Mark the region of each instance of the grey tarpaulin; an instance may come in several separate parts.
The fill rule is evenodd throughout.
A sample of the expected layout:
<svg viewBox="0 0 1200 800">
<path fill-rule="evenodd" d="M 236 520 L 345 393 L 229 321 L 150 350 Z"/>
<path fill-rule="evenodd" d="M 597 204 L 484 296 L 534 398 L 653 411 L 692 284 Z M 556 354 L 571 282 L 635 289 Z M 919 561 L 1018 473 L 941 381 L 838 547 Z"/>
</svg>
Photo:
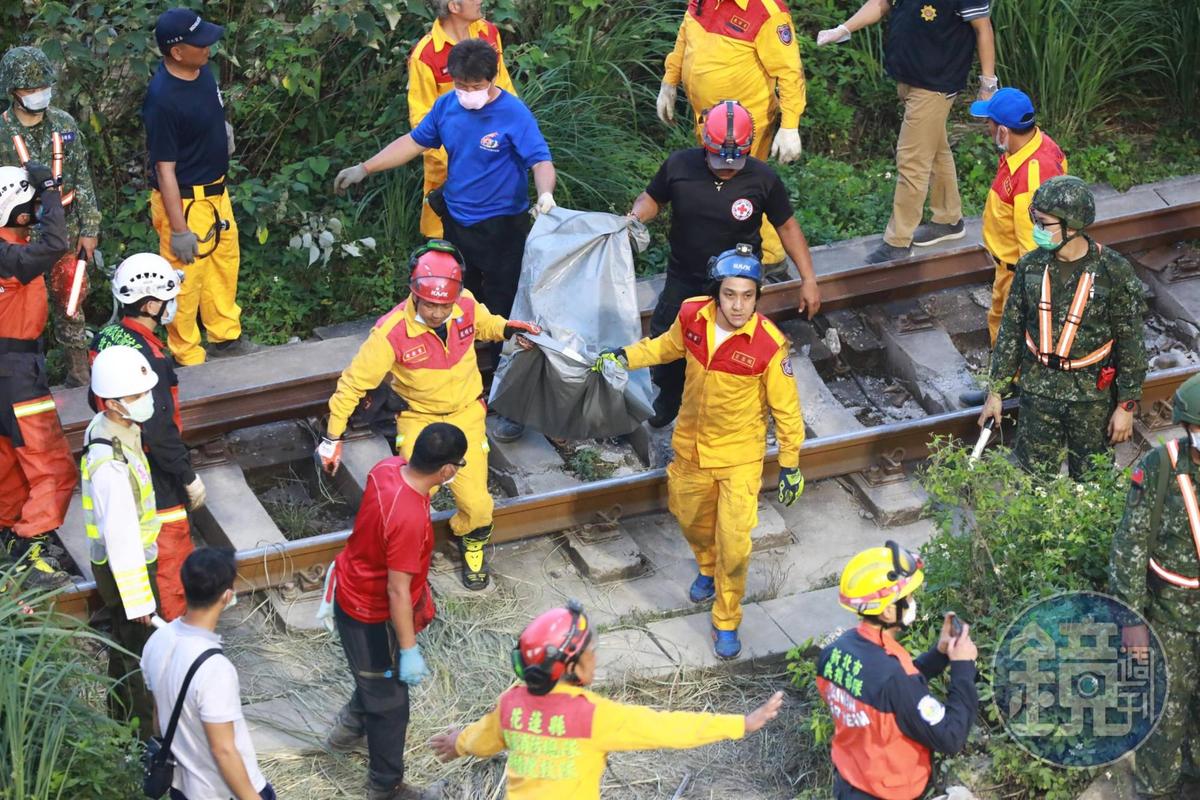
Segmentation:
<svg viewBox="0 0 1200 800">
<path fill-rule="evenodd" d="M 629 345 L 642 337 L 633 261 L 633 242 L 641 251 L 648 243 L 648 234 L 643 225 L 626 217 L 598 212 L 581 212 L 560 208 L 538 217 L 527 240 L 519 286 L 510 318 L 536 322 L 545 330 L 542 337 L 529 337 L 541 346 L 526 352 L 507 346 L 494 375 L 489 405 L 498 412 L 553 437 L 571 439 L 602 438 L 630 433 L 651 414 L 652 394 L 648 371 L 626 372 L 617 365 L 608 365 L 603 372 L 593 372 L 590 367 L 602 349 Z"/>
</svg>

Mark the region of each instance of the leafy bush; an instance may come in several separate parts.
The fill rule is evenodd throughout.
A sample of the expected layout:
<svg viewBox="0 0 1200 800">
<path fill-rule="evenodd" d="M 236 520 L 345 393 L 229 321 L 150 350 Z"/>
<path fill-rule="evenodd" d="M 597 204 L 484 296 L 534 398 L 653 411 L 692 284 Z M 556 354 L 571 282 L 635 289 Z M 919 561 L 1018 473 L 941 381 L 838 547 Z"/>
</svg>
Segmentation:
<svg viewBox="0 0 1200 800">
<path fill-rule="evenodd" d="M 0 570 L 0 615 L 0 685 L 0 800 L 98 800 L 140 796 L 140 747 L 133 728 L 111 721 L 101 706 L 113 683 L 98 672 L 96 661 L 82 645 L 117 647 L 92 631 L 83 623 L 47 609 L 47 593 L 22 593 L 11 567 Z"/>
</svg>

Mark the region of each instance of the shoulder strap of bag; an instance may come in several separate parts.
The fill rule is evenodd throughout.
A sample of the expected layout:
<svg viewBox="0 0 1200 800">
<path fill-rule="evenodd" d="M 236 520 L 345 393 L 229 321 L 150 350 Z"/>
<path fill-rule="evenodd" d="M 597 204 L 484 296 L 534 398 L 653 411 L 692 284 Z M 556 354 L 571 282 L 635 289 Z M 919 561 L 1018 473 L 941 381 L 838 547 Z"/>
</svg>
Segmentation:
<svg viewBox="0 0 1200 800">
<path fill-rule="evenodd" d="M 1157 483 L 1155 489 L 1155 497 L 1150 526 L 1147 547 L 1148 555 L 1153 556 L 1157 541 L 1167 490 L 1168 479 L 1175 471 L 1175 467 L 1172 463 L 1169 454 L 1165 445 L 1159 445 L 1160 455 L 1160 466 Z"/>
<path fill-rule="evenodd" d="M 190 667 L 184 679 L 170 719 L 168 727 L 162 740 L 162 752 L 168 752 L 175 733 L 185 700 L 188 689 L 193 678 L 199 667 L 211 656 L 222 653 L 222 648 L 211 648 L 199 655 Z"/>
</svg>

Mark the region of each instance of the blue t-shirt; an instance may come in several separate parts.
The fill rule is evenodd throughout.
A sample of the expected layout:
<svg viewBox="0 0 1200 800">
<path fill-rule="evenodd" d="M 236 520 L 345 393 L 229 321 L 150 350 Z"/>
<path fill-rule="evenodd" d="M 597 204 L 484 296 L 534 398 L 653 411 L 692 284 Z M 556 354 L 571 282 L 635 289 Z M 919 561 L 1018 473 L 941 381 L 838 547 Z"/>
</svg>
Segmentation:
<svg viewBox="0 0 1200 800">
<path fill-rule="evenodd" d="M 151 186 L 157 189 L 156 162 L 175 162 L 179 187 L 196 186 L 213 183 L 227 172 L 229 162 L 223 103 L 218 86 L 208 65 L 203 66 L 197 79 L 189 81 L 174 77 L 161 62 L 148 87 L 141 114 L 146 131 Z"/>
<path fill-rule="evenodd" d="M 551 160 L 551 154 L 533 115 L 521 100 L 500 89 L 500 95 L 481 109 L 472 111 L 462 107 L 453 91 L 443 94 L 411 134 L 414 141 L 427 148 L 445 147 L 448 155 L 447 179 L 444 185 L 444 198 L 449 211 L 460 224 L 472 225 L 494 217 L 518 214 L 528 209 L 528 171 L 534 164 Z"/>
</svg>

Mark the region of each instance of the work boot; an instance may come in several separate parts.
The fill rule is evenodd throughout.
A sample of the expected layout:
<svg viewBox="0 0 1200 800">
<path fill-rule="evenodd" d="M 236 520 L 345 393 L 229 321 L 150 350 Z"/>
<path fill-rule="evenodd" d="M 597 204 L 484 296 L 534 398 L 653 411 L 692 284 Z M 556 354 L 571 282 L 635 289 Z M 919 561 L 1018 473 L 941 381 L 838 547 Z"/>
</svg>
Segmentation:
<svg viewBox="0 0 1200 800">
<path fill-rule="evenodd" d="M 479 591 L 484 589 L 488 586 L 490 578 L 485 555 L 486 547 L 490 541 L 493 526 L 489 524 L 478 528 L 460 537 L 456 537 L 462 560 L 462 568 L 461 577 L 463 585 L 471 591 Z"/>
<path fill-rule="evenodd" d="M 882 242 L 879 246 L 867 256 L 866 264 L 874 264 L 910 258 L 912 255 L 911 247 L 898 247 L 891 245 L 886 242 Z"/>
<path fill-rule="evenodd" d="M 232 340 L 214 343 L 210 343 L 207 353 L 209 358 L 221 358 L 241 356 L 260 351 L 262 347 L 245 336 Z"/>
<path fill-rule="evenodd" d="M 689 600 L 694 603 L 700 603 L 712 599 L 715 595 L 715 585 L 713 576 L 706 576 L 702 574 L 698 574 L 689 589 Z"/>
<path fill-rule="evenodd" d="M 526 425 L 501 415 L 497 415 L 492 427 L 492 435 L 498 441 L 504 443 L 508 443 L 516 441 L 522 437 Z"/>
<path fill-rule="evenodd" d="M 362 749 L 365 737 L 365 731 L 357 729 L 350 724 L 350 716 L 343 707 L 339 712 L 331 729 L 324 740 L 324 748 L 331 752 L 346 753 Z"/>
<path fill-rule="evenodd" d="M 441 795 L 440 791 L 436 794 L 426 790 L 421 790 L 403 783 L 394 787 L 382 788 L 369 784 L 367 790 L 367 800 L 433 800 Z"/>
<path fill-rule="evenodd" d="M 737 658 L 741 651 L 741 645 L 737 630 L 727 631 L 713 627 L 712 634 L 715 655 L 722 660 L 731 660 Z"/>
<path fill-rule="evenodd" d="M 65 347 L 65 357 L 67 369 L 64 383 L 67 388 L 76 388 L 89 385 L 90 381 L 90 366 L 86 349 L 81 346 Z"/>
<path fill-rule="evenodd" d="M 49 538 L 44 534 L 34 537 L 27 537 L 14 536 L 9 552 L 10 557 L 18 563 L 18 573 L 24 576 L 24 585 L 29 588 L 46 589 L 57 588 L 71 583 L 69 575 L 61 569 L 59 563 L 44 553 Z"/>
<path fill-rule="evenodd" d="M 961 218 L 957 223 L 949 224 L 930 222 L 919 225 L 914 232 L 912 243 L 915 247 L 925 247 L 937 244 L 941 242 L 962 238 L 966 235 L 964 222 Z"/>
</svg>

